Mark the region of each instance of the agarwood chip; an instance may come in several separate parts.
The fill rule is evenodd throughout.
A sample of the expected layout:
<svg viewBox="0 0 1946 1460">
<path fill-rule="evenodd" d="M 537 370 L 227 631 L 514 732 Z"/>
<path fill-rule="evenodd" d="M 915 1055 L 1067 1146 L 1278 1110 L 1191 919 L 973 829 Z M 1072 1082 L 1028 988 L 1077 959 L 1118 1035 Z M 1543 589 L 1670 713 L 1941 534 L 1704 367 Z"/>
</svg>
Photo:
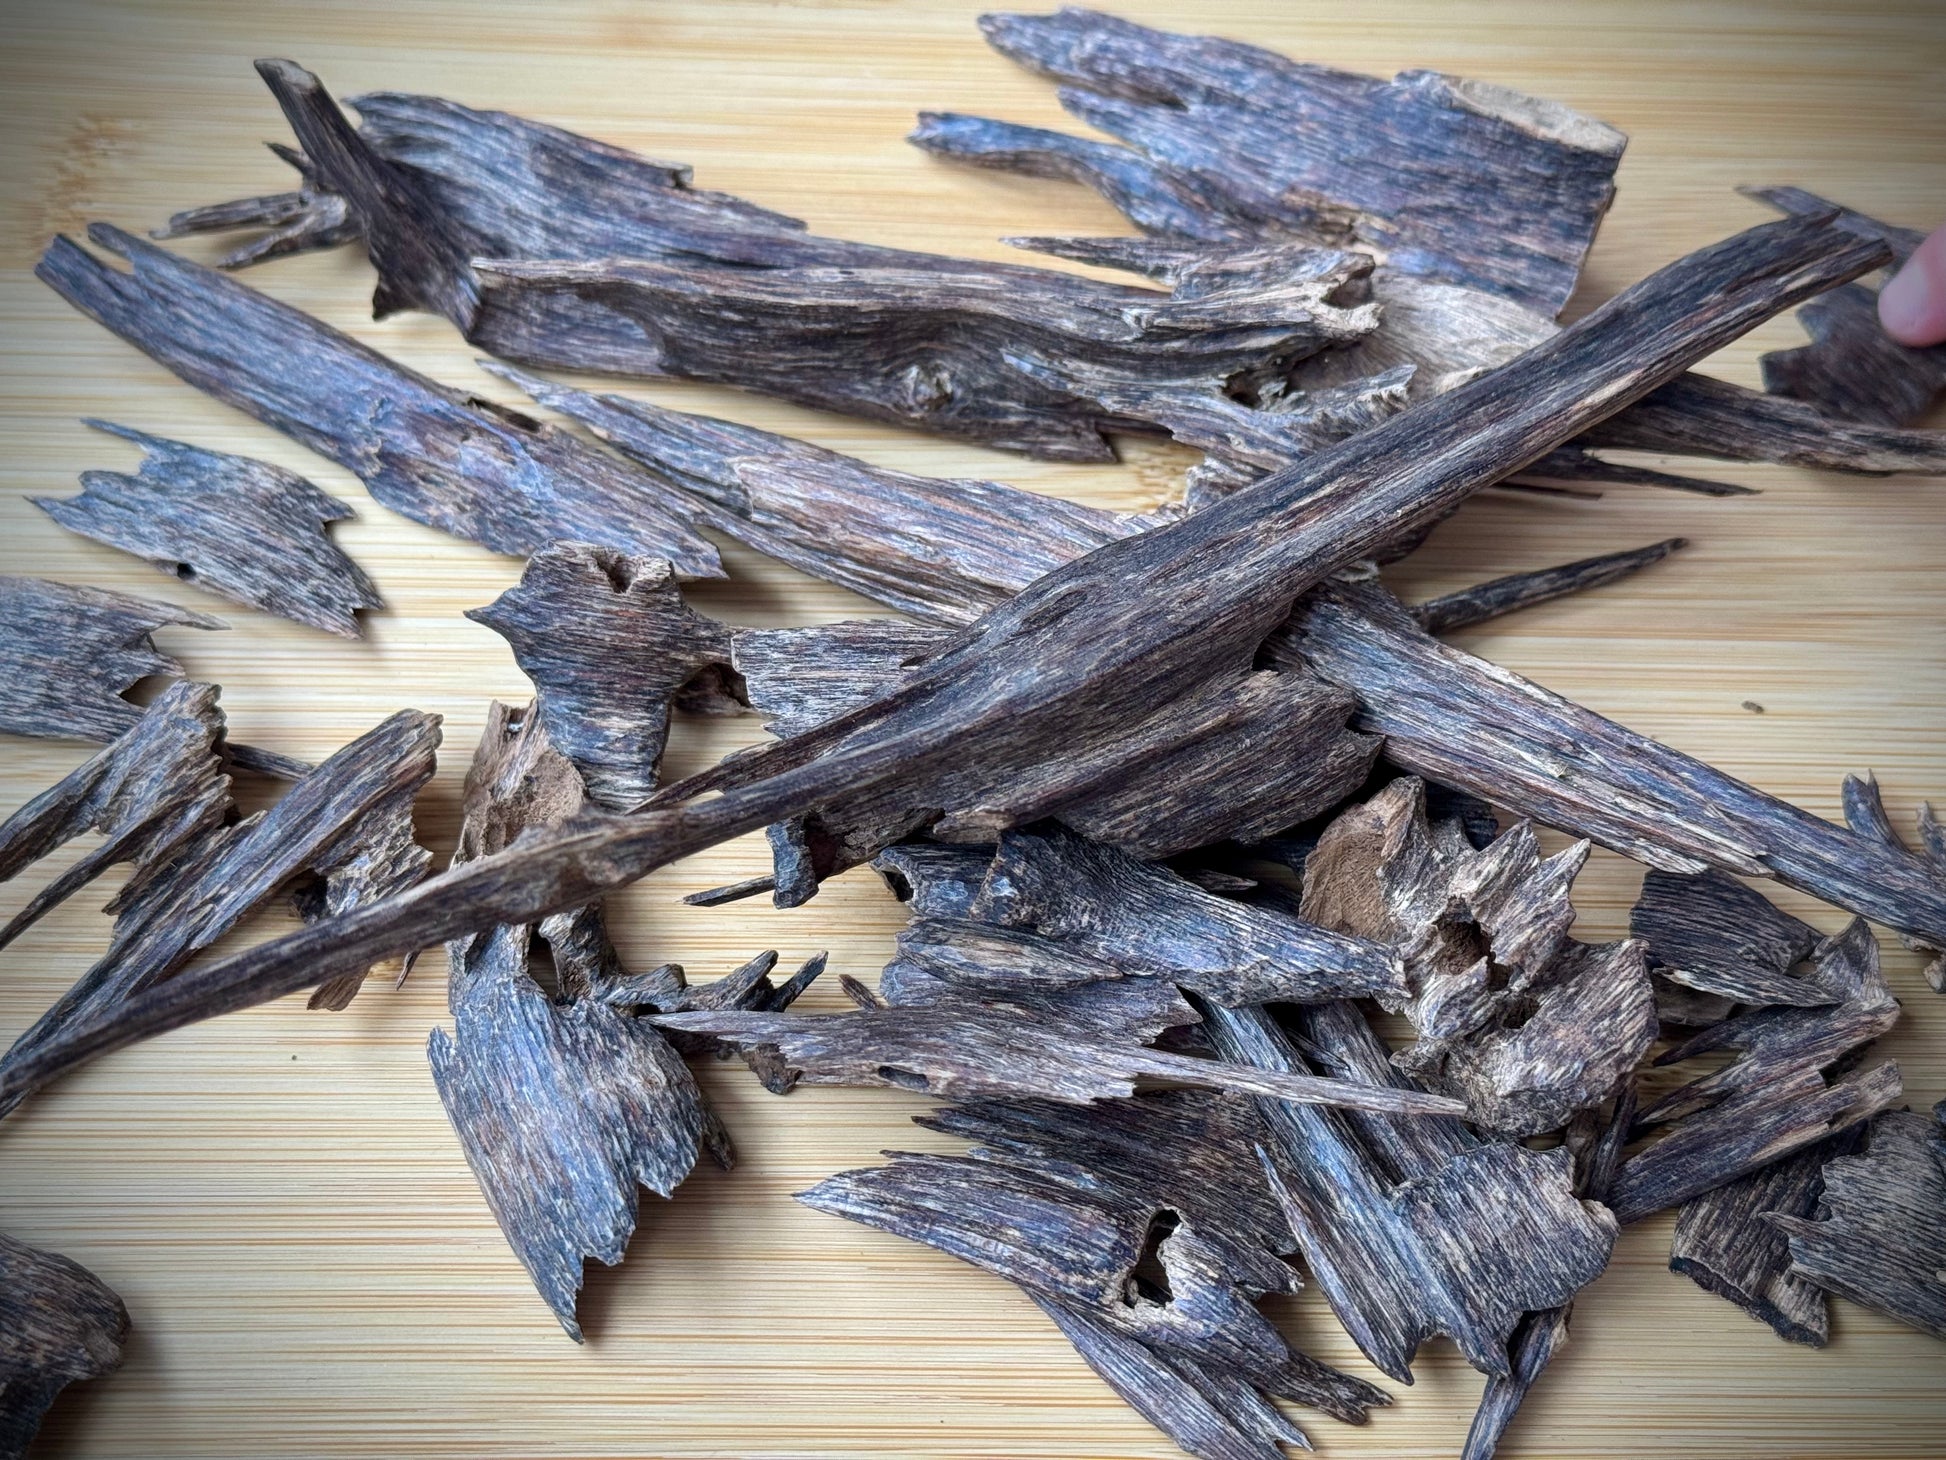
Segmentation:
<svg viewBox="0 0 1946 1460">
<path fill-rule="evenodd" d="M 1429 634 L 1444 635 L 1511 612 L 1621 580 L 1688 545 L 1685 538 L 1672 538 L 1637 549 L 1601 555 L 1538 571 L 1505 576 L 1415 605 L 1412 612 Z"/>
<path fill-rule="evenodd" d="M 1728 1017 L 1734 1004 L 1818 1006 L 1835 1002 L 1839 995 L 1816 980 L 1797 976 L 1794 971 L 1821 938 L 1816 929 L 1779 909 L 1763 895 L 1720 870 L 1687 875 L 1651 869 L 1630 915 L 1630 933 L 1647 941 L 1659 977 L 1700 994 L 1715 997 L 1713 1022 Z M 1692 1016 L 1699 1006 L 1691 1002 L 1683 1007 Z"/>
<path fill-rule="evenodd" d="M 1452 1337 L 1469 1363 L 1490 1375 L 1510 1372 L 1507 1344 L 1523 1313 L 1561 1306 L 1606 1267 L 1616 1225 L 1605 1209 L 1574 1197 L 1572 1156 L 1564 1149 L 1538 1153 L 1510 1143 L 1465 1144 L 1399 1183 L 1387 1179 L 1341 1115 L 1323 1108 L 1267 1099 L 1259 1104 L 1273 1140 L 1265 1165 L 1312 1274 L 1355 1343 L 1383 1372 L 1406 1382 L 1417 1345 L 1438 1332 Z M 1219 1054 L 1270 1071 L 1292 1072 L 1308 1066 L 1264 1009 L 1210 1009 L 1207 1026 Z"/>
<path fill-rule="evenodd" d="M 1682 1205 L 1671 1244 L 1669 1267 L 1745 1310 L 1786 1340 L 1821 1348 L 1828 1339 L 1828 1310 L 1823 1290 L 1789 1270 L 1791 1259 L 1786 1235 L 1768 1219 L 1773 1214 L 1808 1218 L 1819 1208 L 1824 1168 L 1835 1157 L 1850 1155 L 1860 1147 L 1865 1127 L 1857 1126 L 1690 1200 Z"/>
<path fill-rule="evenodd" d="M 1946 1339 L 1946 1131 L 1945 1101 L 1931 1119 L 1909 1111 L 1887 1111 L 1872 1120 L 1864 1154 L 1843 1156 L 1827 1165 L 1818 1219 L 1786 1214 L 1769 1219 L 1789 1238 L 1792 1276 L 1885 1313 L 1936 1338 Z"/>
<path fill-rule="evenodd" d="M 706 1147 L 728 1165 L 729 1145 L 681 1058 L 651 1024 L 600 998 L 589 980 L 614 962 L 611 950 L 571 939 L 553 940 L 546 925 L 503 925 L 449 944 L 449 1000 L 455 1031 L 434 1028 L 427 1043 L 435 1084 L 470 1165 L 507 1240 L 570 1338 L 582 1340 L 575 1309 L 585 1259 L 618 1264 L 635 1225 L 639 1185 L 668 1198 Z M 577 772 L 549 743 L 541 717 L 495 704 L 467 779 L 465 816 L 456 862 L 491 855 L 527 829 L 574 815 L 583 796 Z M 540 941 L 550 947 L 558 990 L 544 990 L 534 979 L 531 962 Z"/>
<path fill-rule="evenodd" d="M 267 423 L 356 474 L 383 505 L 421 523 L 503 553 L 525 556 L 565 538 L 668 559 L 685 577 L 723 576 L 716 550 L 685 517 L 670 510 L 668 494 L 637 469 L 559 430 L 411 371 L 308 315 L 109 225 L 93 224 L 87 236 L 97 246 L 130 262 L 128 273 L 110 266 L 64 236 L 53 241 L 37 266 L 36 275 L 75 306 L 195 386 Z"/>
<path fill-rule="evenodd" d="M 222 756 L 225 727 L 217 686 L 180 681 L 169 684 L 124 734 L 56 784 L 21 806 L 0 827 L 0 881 L 7 880 L 85 832 L 96 831 L 106 839 L 33 897 L 0 932 L 2 948 L 47 913 L 120 861 L 133 863 L 138 881 L 148 869 L 167 863 L 185 842 L 205 835 L 234 809 Z"/>
<path fill-rule="evenodd" d="M 1147 232 L 1219 240 L 1281 235 L 1373 247 L 1416 271 L 1506 293 L 1552 315 L 1566 302 L 1613 191 L 1612 177 L 1627 139 L 1617 129 L 1561 105 L 1484 82 L 1413 70 L 1388 81 L 1286 59 L 1241 43 L 1150 29 L 1102 13 L 1069 7 L 1051 15 L 989 14 L 979 24 L 990 43 L 1020 64 L 1062 83 L 1061 104 L 1080 120 L 1131 144 L 1124 148 L 971 118 L 923 114 L 912 140 L 923 147 L 986 165 L 1070 177 L 1097 186 Z"/>
<path fill-rule="evenodd" d="M 24 1460 L 47 1410 L 66 1385 L 107 1374 L 120 1366 L 130 1321 L 122 1301 L 92 1273 L 66 1257 L 41 1251 L 0 1233 L 0 1458 Z"/>
<path fill-rule="evenodd" d="M 146 454 L 136 475 L 92 470 L 81 475 L 82 495 L 69 498 L 34 497 L 32 501 L 65 528 L 147 560 L 168 575 L 245 605 L 352 639 L 362 635 L 355 611 L 385 606 L 369 576 L 325 534 L 326 525 L 354 514 L 305 478 L 259 460 L 201 449 L 102 421 L 88 421 L 91 426 L 139 444 Z"/>
<path fill-rule="evenodd" d="M 577 769 L 594 803 L 610 810 L 630 810 L 654 793 L 672 705 L 681 688 L 713 666 L 727 666 L 730 659 L 730 631 L 683 605 L 668 561 L 636 557 L 583 542 L 551 544 L 530 558 L 519 583 L 488 606 L 466 614 L 507 639 L 518 664 L 539 689 L 538 713 L 550 741 Z"/>
<path fill-rule="evenodd" d="M 70 737 L 105 742 L 119 737 L 141 718 L 142 710 L 121 696 L 146 676 L 181 676 L 182 665 L 157 650 L 150 635 L 170 624 L 217 631 L 227 626 L 220 620 L 169 604 L 123 594 L 28 577 L 0 577 L 0 732 L 47 738 Z"/>
<path fill-rule="evenodd" d="M 148 861 L 108 907 L 117 916 L 106 953 L 0 1057 L 0 1075 L 73 1031 L 111 1021 L 117 1008 L 149 989 L 170 982 L 196 952 L 212 944 L 279 888 L 308 873 L 330 878 L 356 865 L 362 852 L 377 843 L 383 867 L 400 868 L 400 809 L 434 773 L 439 717 L 403 710 L 343 748 L 289 789 L 268 811 L 231 825 L 214 824 L 176 843 L 169 857 Z M 374 883 L 353 873 L 352 887 L 389 896 L 405 889 L 388 874 Z M 411 881 L 422 875 L 429 857 L 414 847 L 402 858 Z M 363 966 L 342 971 L 345 977 L 363 977 Z M 19 1098 L 0 1097 L 0 1114 Z"/>
</svg>

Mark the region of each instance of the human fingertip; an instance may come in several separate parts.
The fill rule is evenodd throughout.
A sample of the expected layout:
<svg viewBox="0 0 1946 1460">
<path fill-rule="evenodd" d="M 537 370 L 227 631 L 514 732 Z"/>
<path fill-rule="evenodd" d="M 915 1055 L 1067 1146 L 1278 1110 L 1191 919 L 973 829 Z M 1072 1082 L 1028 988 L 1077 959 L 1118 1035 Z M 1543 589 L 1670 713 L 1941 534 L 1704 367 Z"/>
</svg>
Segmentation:
<svg viewBox="0 0 1946 1460">
<path fill-rule="evenodd" d="M 1878 307 L 1881 324 L 1891 339 L 1911 347 L 1924 347 L 1946 343 L 1946 227 L 1930 235 L 1879 293 Z"/>
</svg>

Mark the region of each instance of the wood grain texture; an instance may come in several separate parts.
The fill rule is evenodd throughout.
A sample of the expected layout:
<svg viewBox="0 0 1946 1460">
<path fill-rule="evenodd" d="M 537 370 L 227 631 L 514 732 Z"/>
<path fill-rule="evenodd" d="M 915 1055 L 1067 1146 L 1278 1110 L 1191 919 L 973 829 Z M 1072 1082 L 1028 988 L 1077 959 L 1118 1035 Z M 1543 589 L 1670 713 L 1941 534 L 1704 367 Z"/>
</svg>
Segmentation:
<svg viewBox="0 0 1946 1460">
<path fill-rule="evenodd" d="M 771 1098 L 733 1061 L 698 1071 L 740 1147 L 736 1172 L 698 1171 L 669 1204 L 649 1204 L 635 1262 L 588 1275 L 584 1350 L 564 1340 L 494 1225 L 440 1110 L 422 1051 L 445 1006 L 439 960 L 428 957 L 399 994 L 376 985 L 340 1015 L 288 1001 L 116 1055 L 40 1096 L 0 1128 L 0 1231 L 80 1260 L 126 1299 L 134 1326 L 123 1370 L 56 1403 L 43 1447 L 50 1456 L 362 1456 L 1167 1457 L 1175 1451 L 1107 1390 L 1024 1295 L 944 1256 L 804 1209 L 789 1196 L 888 1147 L 957 1149 L 904 1121 L 926 1102 L 892 1091 L 809 1090 Z M 186 203 L 287 186 L 288 171 L 255 144 L 284 130 L 249 60 L 294 53 L 343 90 L 419 90 L 534 117 L 696 167 L 696 178 L 845 237 L 1004 261 L 999 235 L 1122 232 L 1110 209 L 1072 185 L 949 167 L 901 140 L 922 107 L 1065 125 L 1051 88 L 987 49 L 968 3 L 771 5 L 670 0 L 561 6 L 187 3 L 166 8 L 22 0 L 0 74 L 0 569 L 199 604 L 123 555 L 63 533 L 26 501 L 116 461 L 78 419 L 92 413 L 296 470 L 359 511 L 334 533 L 387 598 L 360 644 L 227 607 L 228 634 L 163 629 L 161 647 L 220 684 L 236 738 L 316 761 L 400 706 L 445 714 L 448 746 L 470 746 L 493 698 L 531 693 L 500 638 L 460 616 L 517 582 L 521 565 L 387 513 L 344 471 L 195 392 L 70 310 L 28 275 L 49 235 L 101 218 L 141 230 Z M 1836 817 L 1842 772 L 1876 768 L 1895 819 L 1946 793 L 1945 484 L 1847 479 L 1782 467 L 1721 467 L 1710 474 L 1764 489 L 1758 499 L 1705 499 L 1613 486 L 1599 502 L 1504 496 L 1474 501 L 1394 578 L 1408 599 L 1681 533 L 1695 545 L 1656 572 L 1470 632 L 1465 646 L 1805 807 Z M 1934 225 L 1946 200 L 1946 43 L 1933 0 L 1859 6 L 1631 3 L 1370 6 L 1131 0 L 1116 10 L 1145 24 L 1217 32 L 1352 70 L 1439 69 L 1552 96 L 1630 132 L 1617 196 L 1570 317 L 1664 261 L 1762 217 L 1731 185 L 1788 180 L 1905 226 Z M 1503 1456 L 1933 1456 L 1946 1419 L 1940 1345 L 1839 1299 L 1827 1351 L 1800 1350 L 1667 1269 L 1669 1215 L 1624 1231 L 1613 1268 L 1577 1300 L 1573 1336 L 1510 1429 Z M 677 960 L 702 981 L 776 946 L 790 965 L 828 946 L 834 973 L 875 974 L 906 911 L 862 868 L 801 909 L 682 907 L 678 897 L 767 869 L 760 835 L 679 864 L 609 906 L 629 966 Z M 791 433 L 901 471 L 1003 479 L 1119 510 L 1151 510 L 1178 489 L 1190 452 L 1139 442 L 1113 467 L 1039 463 L 697 386 L 624 386 L 626 394 Z M 505 397 L 445 322 L 417 314 L 370 322 L 371 270 L 348 252 L 267 263 L 249 281 L 443 381 Z M 1481 1383 L 1448 1345 L 1430 1347 L 1413 1386 L 1362 1429 L 1306 1422 L 1324 1455 L 1456 1454 Z M 0 962 L 0 1035 L 19 1031 L 97 956 L 107 929 L 91 893 L 32 929 Z M 859 616 L 860 601 L 731 547 L 732 581 L 696 591 L 699 608 L 768 627 Z M 1918 957 L 1888 945 L 1884 970 L 1907 1015 L 1880 1048 L 1900 1064 L 1915 1109 L 1946 1095 L 1946 1003 L 1923 987 Z M 1601 853 L 1577 886 L 1578 938 L 1620 937 L 1641 872 Z M 0 740 L 0 804 L 9 809 L 86 758 L 85 745 Z M 1375 1379 L 1312 1290 L 1274 1307 L 1300 1348 Z M 678 721 L 666 770 L 680 776 L 763 734 L 753 718 Z M 464 752 L 449 753 L 418 817 L 426 845 L 452 845 Z M 1728 350 L 1706 368 L 1754 387 L 1759 353 L 1802 342 L 1786 319 Z M 1846 919 L 1788 893 L 1787 905 L 1829 934 Z M 39 885 L 29 877 L 0 891 L 4 917 Z M 803 1007 L 840 1008 L 840 992 L 817 985 Z"/>
</svg>

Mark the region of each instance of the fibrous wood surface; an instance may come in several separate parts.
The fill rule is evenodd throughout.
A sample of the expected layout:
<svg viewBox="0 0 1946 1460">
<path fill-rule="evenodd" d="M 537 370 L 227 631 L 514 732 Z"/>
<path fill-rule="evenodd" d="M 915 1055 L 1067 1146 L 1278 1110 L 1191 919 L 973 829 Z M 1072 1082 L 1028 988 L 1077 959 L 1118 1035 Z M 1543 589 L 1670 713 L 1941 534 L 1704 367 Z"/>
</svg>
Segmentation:
<svg viewBox="0 0 1946 1460">
<path fill-rule="evenodd" d="M 126 1007 L 115 1020 L 8 1072 L 0 1088 L 23 1088 L 69 1062 L 136 1036 L 356 968 L 422 940 L 580 905 L 687 852 L 812 808 L 842 809 L 845 796 L 911 797 L 915 808 L 945 809 L 937 782 L 946 765 L 987 795 L 1045 759 L 1047 743 L 1072 743 L 1082 725 L 1126 739 L 1126 706 L 1161 706 L 1143 719 L 1172 715 L 1197 697 L 1233 689 L 1294 599 L 1347 565 L 1552 449 L 1765 317 L 1885 261 L 1884 246 L 1813 221 L 1764 225 L 1689 256 L 1605 304 L 1518 360 L 1167 527 L 1111 543 L 1047 575 L 979 620 L 889 697 L 670 790 L 644 815 L 540 835 L 513 855 L 457 868 L 419 890 L 268 945 Z M 706 790 L 723 793 L 695 806 L 683 803 Z"/>
<path fill-rule="evenodd" d="M 121 1362 L 130 1319 L 121 1300 L 93 1274 L 66 1257 L 42 1251 L 0 1233 L 0 1460 L 24 1460 L 49 1406 L 66 1385 L 112 1372 Z"/>
<path fill-rule="evenodd" d="M 485 1197 L 510 1244 L 569 1337 L 582 1340 L 575 1308 L 585 1259 L 619 1263 L 635 1226 L 639 1185 L 667 1198 L 689 1173 L 706 1144 L 727 1165 L 730 1148 L 681 1057 L 651 1025 L 598 996 L 616 961 L 599 924 L 569 913 L 535 926 L 501 926 L 449 943 L 451 1034 L 439 1027 L 429 1037 L 428 1055 L 440 1097 Z M 579 775 L 549 740 L 542 716 L 496 705 L 468 775 L 465 824 L 456 861 L 498 852 L 529 826 L 543 826 L 575 814 L 583 797 Z M 547 945 L 558 991 L 543 990 L 529 965 L 541 941 Z"/>
<path fill-rule="evenodd" d="M 266 422 L 357 475 L 383 505 L 417 521 L 508 554 L 525 555 L 563 538 L 666 558 L 686 576 L 721 576 L 717 553 L 639 472 L 559 431 L 409 370 L 300 311 L 106 224 L 89 228 L 90 242 L 129 263 L 128 272 L 112 267 L 63 236 L 48 247 L 35 272 L 65 299 L 196 387 Z"/>
<path fill-rule="evenodd" d="M 64 527 L 145 559 L 167 574 L 232 600 L 349 638 L 361 634 L 355 611 L 384 607 L 372 580 L 325 535 L 326 525 L 353 514 L 304 478 L 264 462 L 205 450 L 96 420 L 94 427 L 138 444 L 146 453 L 138 473 L 83 472 L 81 496 L 32 500 Z"/>
</svg>

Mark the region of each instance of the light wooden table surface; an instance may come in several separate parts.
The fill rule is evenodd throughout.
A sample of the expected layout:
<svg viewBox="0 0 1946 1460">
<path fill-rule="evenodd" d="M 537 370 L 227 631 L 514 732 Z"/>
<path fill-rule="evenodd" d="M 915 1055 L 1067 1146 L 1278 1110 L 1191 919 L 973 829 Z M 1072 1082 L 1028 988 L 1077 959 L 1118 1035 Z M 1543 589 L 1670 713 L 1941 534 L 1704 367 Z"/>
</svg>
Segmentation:
<svg viewBox="0 0 1946 1460">
<path fill-rule="evenodd" d="M 1170 1456 L 1174 1448 L 1114 1399 L 1021 1295 L 943 1256 L 799 1207 L 790 1194 L 888 1147 L 937 1143 L 905 1122 L 920 1102 L 883 1091 L 766 1096 L 737 1065 L 704 1072 L 743 1153 L 733 1175 L 702 1167 L 669 1205 L 649 1197 L 628 1263 L 589 1276 L 582 1349 L 562 1335 L 503 1243 L 440 1112 L 422 1049 L 445 1008 L 436 957 L 399 994 L 375 987 L 337 1016 L 287 1001 L 118 1054 L 67 1080 L 0 1126 L 0 1231 L 73 1255 L 125 1296 L 135 1329 L 124 1370 L 58 1405 L 43 1450 L 61 1456 Z M 259 140 L 287 135 L 249 60 L 284 54 L 315 68 L 335 91 L 415 89 L 540 118 L 696 168 L 698 184 L 737 192 L 839 235 L 998 259 L 1002 234 L 1126 231 L 1082 189 L 951 167 L 901 142 L 915 110 L 931 105 L 1058 125 L 1053 90 L 983 47 L 970 3 L 244 4 L 113 5 L 29 0 L 8 7 L 0 98 L 0 567 L 214 608 L 232 630 L 163 636 L 195 676 L 219 681 L 236 736 L 314 759 L 406 704 L 445 715 L 448 752 L 420 811 L 422 841 L 450 848 L 459 781 L 490 700 L 529 693 L 500 639 L 459 617 L 514 582 L 520 565 L 387 514 L 346 473 L 193 391 L 63 305 L 28 273 L 49 236 L 99 218 L 146 228 L 177 207 L 287 185 Z M 1764 467 L 1725 471 L 1765 494 L 1729 502 L 1617 489 L 1597 503 L 1479 500 L 1398 576 L 1421 591 L 1682 533 L 1697 546 L 1639 580 L 1474 633 L 1473 648 L 1822 814 L 1835 814 L 1841 774 L 1875 767 L 1902 822 L 1922 795 L 1946 796 L 1946 482 L 1856 480 Z M 1553 96 L 1624 127 L 1633 139 L 1579 309 L 1679 253 L 1757 220 L 1733 183 L 1798 182 L 1911 226 L 1946 215 L 1946 24 L 1938 5 L 1146 3 L 1122 12 L 1175 29 L 1209 29 L 1360 71 L 1436 67 Z M 1519 1456 L 1936 1456 L 1946 1451 L 1946 1347 L 1840 1302 L 1828 1352 L 1795 1349 L 1665 1268 L 1668 1221 L 1629 1231 L 1505 1450 Z M 133 454 L 77 424 L 86 413 L 282 463 L 356 505 L 339 534 L 391 603 L 356 644 L 226 606 L 57 528 L 26 501 Z M 900 915 L 869 873 L 843 878 L 805 910 L 683 908 L 680 894 L 762 870 L 761 844 L 748 839 L 665 871 L 616 901 L 624 955 L 714 976 L 767 946 L 869 979 L 885 959 Z M 989 475 L 1119 508 L 1152 504 L 1178 488 L 1187 453 L 1138 442 L 1118 467 L 1047 466 L 709 389 L 667 385 L 640 392 L 931 474 Z M 439 377 L 504 396 L 443 321 L 416 314 L 372 324 L 366 263 L 349 252 L 269 265 L 249 280 Z M 1407 1389 L 1364 1430 L 1305 1420 L 1328 1455 L 1456 1454 L 1480 1379 L 1435 1343 Z M 79 899 L 0 956 L 0 1038 L 22 1029 L 100 950 L 104 892 Z M 848 596 L 731 550 L 734 583 L 699 589 L 702 606 L 742 623 L 803 623 L 857 612 Z M 1887 1040 L 1917 1108 L 1946 1095 L 1946 1002 L 1924 990 L 1913 956 L 1887 949 L 1907 1018 Z M 80 745 L 9 740 L 0 747 L 0 804 L 9 809 L 80 761 Z M 1579 886 L 1583 936 L 1618 934 L 1640 871 L 1602 854 Z M 1284 1315 L 1311 1353 L 1369 1375 L 1313 1291 Z M 671 762 L 684 772 L 759 734 L 750 721 L 679 727 Z M 1795 338 L 1781 321 L 1713 365 L 1753 384 L 1757 351 Z M 52 868 L 0 892 L 9 915 Z M 1838 913 L 1784 897 L 1826 929 Z"/>
</svg>

